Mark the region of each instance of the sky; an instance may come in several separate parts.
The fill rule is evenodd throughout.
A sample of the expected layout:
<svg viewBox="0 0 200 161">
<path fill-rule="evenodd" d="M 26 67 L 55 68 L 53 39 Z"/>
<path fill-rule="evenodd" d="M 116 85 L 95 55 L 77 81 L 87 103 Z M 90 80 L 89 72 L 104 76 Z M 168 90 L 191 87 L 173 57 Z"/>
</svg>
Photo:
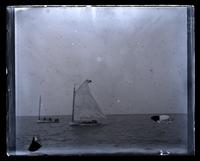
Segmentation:
<svg viewBox="0 0 200 161">
<path fill-rule="evenodd" d="M 40 94 L 42 97 L 42 104 L 41 115 L 71 115 L 72 111 L 72 106 L 73 84 L 79 85 L 86 79 L 90 79 L 93 81 L 90 85 L 91 91 L 94 97 L 105 114 L 135 114 L 170 113 L 187 113 L 187 7 L 48 7 L 44 8 L 36 7 L 34 8 L 17 8 L 15 11 L 15 38 L 16 94 L 16 115 L 38 115 L 39 101 Z"/>
</svg>

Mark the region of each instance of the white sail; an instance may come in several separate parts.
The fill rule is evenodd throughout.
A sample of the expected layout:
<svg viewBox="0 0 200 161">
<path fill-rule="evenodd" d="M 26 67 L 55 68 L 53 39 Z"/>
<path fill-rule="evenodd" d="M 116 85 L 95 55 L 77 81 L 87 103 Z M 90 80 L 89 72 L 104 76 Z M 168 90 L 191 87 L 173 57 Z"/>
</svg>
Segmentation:
<svg viewBox="0 0 200 161">
<path fill-rule="evenodd" d="M 85 80 L 81 85 L 75 92 L 74 109 L 74 121 L 86 121 L 97 120 L 104 119 L 105 117 L 105 116 L 100 109 L 98 104 L 92 95 L 90 91 L 89 85 L 88 84 L 92 81 L 90 80 Z"/>
</svg>

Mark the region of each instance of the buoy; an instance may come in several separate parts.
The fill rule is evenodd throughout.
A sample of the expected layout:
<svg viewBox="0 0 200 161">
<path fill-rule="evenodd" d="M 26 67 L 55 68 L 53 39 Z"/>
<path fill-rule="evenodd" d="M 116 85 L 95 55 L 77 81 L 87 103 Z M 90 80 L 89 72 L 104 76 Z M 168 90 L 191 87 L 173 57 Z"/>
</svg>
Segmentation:
<svg viewBox="0 0 200 161">
<path fill-rule="evenodd" d="M 34 151 L 38 150 L 41 146 L 40 142 L 39 144 L 39 139 L 35 136 L 34 136 L 30 145 L 28 149 L 30 151 Z"/>
</svg>

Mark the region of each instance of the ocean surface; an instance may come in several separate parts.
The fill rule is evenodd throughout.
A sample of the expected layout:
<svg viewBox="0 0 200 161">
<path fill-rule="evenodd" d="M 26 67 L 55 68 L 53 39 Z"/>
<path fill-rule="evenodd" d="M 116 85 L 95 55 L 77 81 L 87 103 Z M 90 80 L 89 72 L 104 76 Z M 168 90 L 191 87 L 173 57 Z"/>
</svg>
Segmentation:
<svg viewBox="0 0 200 161">
<path fill-rule="evenodd" d="M 142 114 L 137 114 L 135 115 L 107 115 L 107 121 L 105 125 L 88 127 L 87 126 L 81 127 L 73 127 L 68 125 L 71 120 L 71 116 L 54 116 L 51 118 L 59 117 L 60 121 L 59 123 L 37 123 L 37 117 L 33 117 L 21 116 L 16 118 L 16 150 L 15 155 L 63 155 L 106 154 L 151 154 L 160 155 L 161 151 L 171 154 L 187 154 L 187 115 L 183 114 L 169 114 L 173 121 L 170 123 L 165 122 L 161 123 L 154 122 L 151 118 L 152 115 Z M 34 152 L 29 152 L 28 148 L 32 140 L 33 136 L 37 136 L 40 140 L 42 147 L 38 150 Z"/>
</svg>

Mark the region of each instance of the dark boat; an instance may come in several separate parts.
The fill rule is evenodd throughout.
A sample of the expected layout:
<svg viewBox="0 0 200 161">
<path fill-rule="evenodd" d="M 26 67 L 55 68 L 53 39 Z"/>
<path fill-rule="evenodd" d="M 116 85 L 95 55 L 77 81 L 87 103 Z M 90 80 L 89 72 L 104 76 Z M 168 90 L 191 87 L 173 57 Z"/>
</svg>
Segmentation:
<svg viewBox="0 0 200 161">
<path fill-rule="evenodd" d="M 28 149 L 29 151 L 34 152 L 32 151 L 37 151 L 41 146 L 40 142 L 39 144 L 39 139 L 37 137 L 33 137 L 32 141 Z"/>
</svg>

